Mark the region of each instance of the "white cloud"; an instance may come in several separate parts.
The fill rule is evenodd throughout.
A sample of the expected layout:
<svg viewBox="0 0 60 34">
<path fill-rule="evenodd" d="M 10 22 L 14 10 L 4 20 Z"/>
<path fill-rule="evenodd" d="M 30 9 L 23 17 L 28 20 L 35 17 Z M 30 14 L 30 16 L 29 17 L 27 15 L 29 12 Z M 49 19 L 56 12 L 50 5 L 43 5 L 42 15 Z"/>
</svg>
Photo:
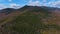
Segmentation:
<svg viewBox="0 0 60 34">
<path fill-rule="evenodd" d="M 0 9 L 8 8 L 5 6 L 7 5 L 1 4 L 0 4 Z"/>
<path fill-rule="evenodd" d="M 56 7 L 60 8 L 60 1 L 55 1 L 57 2 L 49 2 L 48 5 L 50 5 L 52 7 Z"/>
<path fill-rule="evenodd" d="M 40 6 L 40 2 L 38 0 L 33 2 L 34 1 L 30 0 L 28 3 L 29 6 Z"/>
<path fill-rule="evenodd" d="M 53 6 L 58 7 L 60 7 L 60 1 L 56 2 L 53 4 Z"/>
<path fill-rule="evenodd" d="M 19 4 L 13 3 L 9 5 L 11 9 L 12 8 L 15 8 L 16 9 L 21 7 Z"/>
<path fill-rule="evenodd" d="M 23 7 L 18 4 L 14 3 L 13 3 L 8 5 L 2 4 L 0 4 L 0 10 L 6 8 L 12 8 L 17 9 L 21 7 Z"/>
<path fill-rule="evenodd" d="M 60 8 L 60 0 L 50 0 L 52 1 L 48 0 L 43 0 L 42 2 L 38 0 L 34 1 L 30 0 L 28 3 L 28 5 L 33 6 L 45 6 L 56 7 Z M 46 2 L 49 1 L 51 2 Z"/>
<path fill-rule="evenodd" d="M 51 1 L 43 4 L 42 2 L 38 0 L 34 1 L 30 0 L 27 5 L 32 6 L 45 6 L 56 7 L 60 8 L 60 0 L 56 1 L 53 2 L 53 0 L 52 1 L 51 3 Z M 15 8 L 16 9 L 22 7 L 20 4 L 12 3 L 7 5 L 3 4 L 0 4 L 0 9 L 9 8 Z M 43 0 L 43 2 L 46 2 L 48 0 Z M 8 0 L 11 2 L 13 0 Z M 0 0 L 0 2 L 2 1 L 4 0 Z"/>
</svg>

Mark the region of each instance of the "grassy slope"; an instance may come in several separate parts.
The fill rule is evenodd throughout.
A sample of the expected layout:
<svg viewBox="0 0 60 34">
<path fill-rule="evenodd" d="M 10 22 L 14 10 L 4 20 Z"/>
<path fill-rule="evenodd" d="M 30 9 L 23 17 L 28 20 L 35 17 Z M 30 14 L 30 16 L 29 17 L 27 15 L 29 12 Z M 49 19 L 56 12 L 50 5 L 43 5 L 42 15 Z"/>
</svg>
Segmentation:
<svg viewBox="0 0 60 34">
<path fill-rule="evenodd" d="M 3 25 L 3 31 L 8 32 L 10 32 L 10 34 L 12 33 L 13 34 L 13 33 L 18 34 L 16 33 L 21 34 L 41 34 L 39 33 L 44 34 L 50 34 L 48 33 L 54 34 L 58 34 L 60 31 L 58 33 L 58 30 L 60 30 L 60 27 L 58 25 L 50 23 L 52 24 L 49 23 L 53 21 L 48 21 L 49 24 L 45 24 L 42 19 L 49 19 L 50 17 L 49 16 L 51 15 L 47 15 L 50 13 L 44 12 L 24 12 L 24 13 L 18 16 L 14 17 L 16 19 L 10 20 L 10 18 L 9 18 L 2 22 L 2 23 L 5 22 L 7 23 Z M 35 9 L 35 11 L 36 11 L 36 10 Z M 11 19 L 12 19 L 12 18 L 11 17 Z"/>
</svg>

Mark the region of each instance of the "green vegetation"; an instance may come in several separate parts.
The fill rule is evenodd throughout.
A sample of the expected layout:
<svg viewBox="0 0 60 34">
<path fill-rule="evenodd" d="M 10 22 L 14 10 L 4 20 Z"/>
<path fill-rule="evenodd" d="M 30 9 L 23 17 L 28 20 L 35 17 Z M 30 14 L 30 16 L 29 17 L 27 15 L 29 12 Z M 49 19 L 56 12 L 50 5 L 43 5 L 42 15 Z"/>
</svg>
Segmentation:
<svg viewBox="0 0 60 34">
<path fill-rule="evenodd" d="M 29 12 L 27 12 L 23 14 L 19 16 L 18 15 L 14 21 L 12 21 L 12 26 L 8 27 L 9 28 L 14 31 L 19 32 L 21 34 L 41 34 L 42 33 L 41 30 L 43 30 L 43 31 L 51 29 L 51 28 L 56 29 L 57 29 L 57 26 L 52 24 L 53 25 L 46 25 L 40 20 L 44 18 L 45 14 L 43 16 L 39 13 L 40 14 L 36 14 Z M 41 19 L 41 17 L 42 17 L 42 18 Z"/>
<path fill-rule="evenodd" d="M 43 29 L 44 25 L 41 23 L 41 19 L 36 15 L 30 16 L 32 15 L 24 15 L 26 16 L 23 15 L 21 16 L 16 17 L 16 20 L 14 20 L 14 24 L 13 25 L 15 26 L 12 26 L 12 29 L 19 32 L 23 34 L 37 34 L 38 32 L 36 32 L 40 29 Z M 39 32 L 39 33 L 40 33 L 41 32 Z"/>
<path fill-rule="evenodd" d="M 25 12 L 26 13 L 20 14 L 20 15 L 13 18 L 9 18 L 2 21 L 1 20 L 2 23 L 6 22 L 7 23 L 3 25 L 6 26 L 4 28 L 6 29 L 3 29 L 9 31 L 13 32 L 14 31 L 15 34 L 17 34 L 15 32 L 18 32 L 20 34 L 48 34 L 52 32 L 54 32 L 53 34 L 57 33 L 56 32 L 56 31 L 60 30 L 60 26 L 59 26 L 55 24 L 50 24 L 50 20 L 48 23 L 48 24 L 43 23 L 43 20 L 41 19 L 47 19 L 47 20 L 51 18 L 48 18 L 52 16 L 50 15 L 51 13 L 47 11 L 49 10 L 45 9 L 41 8 L 42 9 L 38 8 L 39 9 L 34 8 L 33 10 Z M 14 20 L 14 18 L 15 18 L 15 19 Z M 51 20 L 51 22 L 52 22 L 52 21 Z"/>
</svg>

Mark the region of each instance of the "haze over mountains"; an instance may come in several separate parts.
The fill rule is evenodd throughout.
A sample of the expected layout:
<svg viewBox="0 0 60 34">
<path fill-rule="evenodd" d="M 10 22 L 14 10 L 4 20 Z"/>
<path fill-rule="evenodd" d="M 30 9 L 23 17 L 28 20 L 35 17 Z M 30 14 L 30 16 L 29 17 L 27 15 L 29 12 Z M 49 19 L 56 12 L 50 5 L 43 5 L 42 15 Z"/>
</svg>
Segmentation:
<svg viewBox="0 0 60 34">
<path fill-rule="evenodd" d="M 14 9 L 14 8 L 6 8 L 6 9 L 2 9 L 2 10 L 0 10 L 0 25 L 1 27 L 0 28 L 1 31 L 0 33 L 2 33 L 2 34 L 41 34 L 43 32 L 43 34 L 48 34 L 51 33 L 51 34 L 55 34 L 55 33 L 57 34 L 58 33 L 60 34 L 60 8 L 54 8 L 54 7 L 46 7 L 46 6 L 28 6 L 27 5 L 21 8 L 18 9 Z M 47 31 L 50 31 L 47 33 Z M 50 32 L 51 30 L 52 32 Z M 58 30 L 59 30 L 59 33 Z M 56 33 L 57 32 L 57 33 Z"/>
</svg>

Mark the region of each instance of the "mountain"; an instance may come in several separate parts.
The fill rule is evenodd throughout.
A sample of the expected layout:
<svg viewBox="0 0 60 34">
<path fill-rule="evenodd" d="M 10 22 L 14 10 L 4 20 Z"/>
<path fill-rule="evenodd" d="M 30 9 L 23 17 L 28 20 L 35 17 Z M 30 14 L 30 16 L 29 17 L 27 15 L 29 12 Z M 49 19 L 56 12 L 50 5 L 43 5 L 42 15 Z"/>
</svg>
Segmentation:
<svg viewBox="0 0 60 34">
<path fill-rule="evenodd" d="M 1 10 L 0 11 L 0 21 L 5 19 L 6 17 L 7 19 L 8 14 L 9 14 L 16 11 L 16 9 L 10 8 L 6 8 Z"/>
<path fill-rule="evenodd" d="M 56 33 L 57 34 L 58 32 L 60 34 L 60 23 L 59 25 L 60 21 L 60 9 L 58 8 L 51 7 L 39 6 L 27 6 L 27 5 L 21 8 L 17 9 L 10 8 L 2 9 L 0 13 L 1 16 L 0 19 L 1 17 L 0 22 L 0 32 L 1 30 L 0 34 L 2 33 L 3 34 L 55 34 Z M 59 29 L 59 32 L 58 31 Z M 51 31 L 52 31 L 52 32 L 51 33 Z"/>
<path fill-rule="evenodd" d="M 0 9 L 0 13 L 4 13 L 8 14 L 14 11 L 16 11 L 16 9 L 10 8 L 6 8 L 1 10 Z"/>
</svg>

